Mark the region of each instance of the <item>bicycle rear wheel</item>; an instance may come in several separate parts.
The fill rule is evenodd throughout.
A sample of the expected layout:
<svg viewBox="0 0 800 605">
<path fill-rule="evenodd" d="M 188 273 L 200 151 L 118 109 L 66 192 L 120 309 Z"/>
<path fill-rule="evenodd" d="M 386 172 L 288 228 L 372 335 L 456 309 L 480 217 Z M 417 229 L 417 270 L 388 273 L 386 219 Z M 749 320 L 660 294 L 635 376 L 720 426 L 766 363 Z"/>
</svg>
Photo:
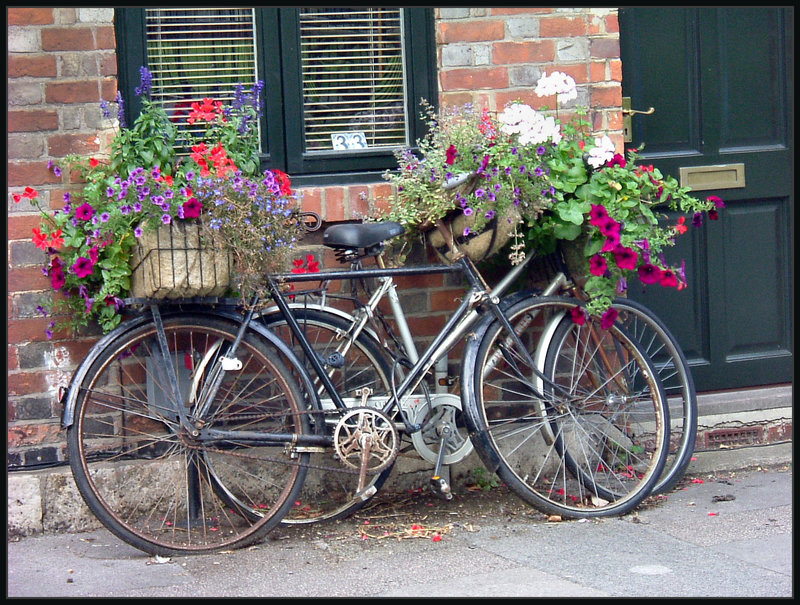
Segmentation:
<svg viewBox="0 0 800 605">
<path fill-rule="evenodd" d="M 519 497 L 546 513 L 575 518 L 586 518 L 625 514 L 651 493 L 666 460 L 668 448 L 668 408 L 652 364 L 635 341 L 618 328 L 601 329 L 597 318 L 589 318 L 583 327 L 572 322 L 570 312 L 577 305 L 574 299 L 554 297 L 530 297 L 511 306 L 504 312 L 524 346 L 523 352 L 499 320 L 488 321 L 477 332 L 478 344 L 471 370 L 464 374 L 465 384 L 471 385 L 467 408 L 476 447 L 482 459 Z"/>
<path fill-rule="evenodd" d="M 132 329 L 108 344 L 79 384 L 73 425 L 68 428 L 69 461 L 79 490 L 94 515 L 116 536 L 147 553 L 163 555 L 209 552 L 253 544 L 278 524 L 295 501 L 305 476 L 308 454 L 292 455 L 287 446 L 292 435 L 311 434 L 304 399 L 276 351 L 263 339 L 247 332 L 233 356 L 230 347 L 236 337 L 236 324 L 218 317 L 186 316 L 163 317 L 169 360 L 161 356 L 156 328 L 151 322 Z M 171 366 L 180 392 L 179 405 L 183 405 L 194 426 L 188 430 L 181 425 L 168 372 Z M 246 433 L 287 434 L 287 442 L 271 445 L 244 438 Z M 206 389 L 227 355 L 224 374 L 214 397 L 205 397 Z M 225 439 L 208 440 L 206 430 L 228 431 Z"/>
<path fill-rule="evenodd" d="M 364 406 L 382 408 L 391 393 L 391 365 L 387 359 L 380 344 L 367 332 L 362 331 L 354 340 L 348 334 L 353 324 L 338 315 L 322 310 L 305 308 L 292 310 L 309 342 L 319 357 L 338 392 L 349 406 L 358 407 Z M 310 466 L 298 503 L 283 519 L 283 524 L 301 524 L 345 518 L 363 507 L 381 488 L 391 473 L 393 464 L 368 477 L 366 485 L 358 491 L 359 476 L 335 457 L 335 451 L 329 451 L 311 454 Z M 292 348 L 299 359 L 307 360 L 298 341 L 280 313 L 263 315 L 260 320 L 284 342 Z M 331 434 L 340 416 L 310 364 L 306 361 L 307 370 L 318 390 L 329 424 Z"/>
</svg>

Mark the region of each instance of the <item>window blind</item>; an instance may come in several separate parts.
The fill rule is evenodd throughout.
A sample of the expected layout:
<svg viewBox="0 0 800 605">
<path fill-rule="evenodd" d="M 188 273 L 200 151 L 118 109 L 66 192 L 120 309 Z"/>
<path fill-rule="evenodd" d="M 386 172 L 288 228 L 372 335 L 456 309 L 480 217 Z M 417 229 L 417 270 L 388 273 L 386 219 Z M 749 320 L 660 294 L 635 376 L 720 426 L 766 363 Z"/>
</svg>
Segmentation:
<svg viewBox="0 0 800 605">
<path fill-rule="evenodd" d="M 357 142 L 348 148 L 390 148 L 407 144 L 403 43 L 401 8 L 302 8 L 299 13 L 303 114 L 306 151 L 331 151 L 337 138 Z M 349 136 L 357 133 L 363 133 L 364 138 Z"/>
<path fill-rule="evenodd" d="M 146 8 L 147 66 L 153 74 L 153 88 L 151 97 L 162 104 L 169 115 L 183 126 L 192 102 L 197 102 L 208 96 L 228 104 L 233 98 L 236 85 L 241 84 L 249 93 L 257 80 L 255 25 L 254 9 L 237 8 L 229 9 L 215 8 L 170 9 Z"/>
</svg>

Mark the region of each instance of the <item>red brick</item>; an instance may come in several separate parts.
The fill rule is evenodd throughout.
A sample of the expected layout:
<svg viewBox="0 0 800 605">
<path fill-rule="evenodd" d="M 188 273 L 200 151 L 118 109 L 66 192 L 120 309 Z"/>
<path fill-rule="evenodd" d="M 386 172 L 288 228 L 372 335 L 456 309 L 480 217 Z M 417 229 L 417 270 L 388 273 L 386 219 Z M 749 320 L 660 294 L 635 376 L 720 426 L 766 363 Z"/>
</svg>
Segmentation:
<svg viewBox="0 0 800 605">
<path fill-rule="evenodd" d="M 19 319 L 8 320 L 8 324 L 7 339 L 8 343 L 39 342 L 47 342 L 48 340 L 44 331 L 50 327 L 51 318 L 39 317 Z M 52 339 L 56 340 L 64 338 L 73 338 L 65 332 L 59 332 L 55 331 Z"/>
<path fill-rule="evenodd" d="M 51 443 L 63 440 L 60 424 L 57 421 L 45 424 L 39 424 L 17 425 L 8 428 L 8 447 L 19 447 L 31 445 L 38 445 L 46 443 Z"/>
<path fill-rule="evenodd" d="M 10 215 L 7 219 L 7 237 L 8 241 L 23 240 L 27 241 L 31 239 L 32 229 L 40 226 L 40 217 L 37 213 L 36 215 L 24 215 L 20 216 Z"/>
<path fill-rule="evenodd" d="M 51 282 L 42 272 L 40 266 L 32 266 L 19 269 L 12 269 L 7 271 L 7 291 L 11 293 L 35 290 L 44 290 L 51 287 Z"/>
<path fill-rule="evenodd" d="M 58 115 L 56 111 L 51 110 L 37 109 L 39 110 L 19 111 L 9 111 L 7 115 L 7 122 L 8 132 L 27 132 L 50 131 L 58 129 Z"/>
<path fill-rule="evenodd" d="M 19 352 L 16 346 L 9 345 L 7 348 L 7 372 L 16 371 L 19 367 Z"/>
<path fill-rule="evenodd" d="M 348 187 L 349 211 L 348 219 L 361 219 L 369 214 L 369 204 L 370 194 L 369 187 L 365 185 L 357 185 Z"/>
<path fill-rule="evenodd" d="M 611 111 L 607 112 L 607 126 L 609 130 L 621 130 L 623 126 L 623 118 L 621 110 L 616 111 Z"/>
<path fill-rule="evenodd" d="M 101 81 L 101 92 L 100 96 L 101 98 L 109 101 L 115 99 L 117 94 L 117 78 L 106 78 Z"/>
<path fill-rule="evenodd" d="M 35 187 L 47 184 L 55 184 L 61 181 L 47 168 L 46 162 L 38 161 L 31 162 L 23 161 L 12 161 L 7 163 L 7 187 L 24 187 L 28 186 Z"/>
<path fill-rule="evenodd" d="M 390 210 L 394 196 L 394 187 L 388 183 L 382 183 L 373 185 L 371 189 L 372 193 L 371 197 L 373 205 L 373 214 L 379 215 Z"/>
<path fill-rule="evenodd" d="M 60 134 L 54 135 L 48 138 L 48 146 L 51 155 L 55 157 L 62 157 L 68 154 L 73 153 L 80 155 L 89 155 L 99 153 L 100 149 L 99 143 L 94 142 L 97 136 L 95 132 L 91 134 Z"/>
<path fill-rule="evenodd" d="M 47 103 L 56 104 L 89 103 L 94 102 L 99 103 L 99 94 L 98 83 L 95 81 L 76 81 L 72 82 L 53 82 L 46 85 L 45 96 Z"/>
<path fill-rule="evenodd" d="M 116 54 L 109 53 L 102 56 L 100 62 L 100 76 L 117 76 L 117 59 Z M 116 90 L 115 89 L 114 94 L 111 98 L 115 98 L 116 94 Z M 115 80 L 115 88 L 116 86 L 116 78 Z"/>
<path fill-rule="evenodd" d="M 444 326 L 447 319 L 446 315 L 431 315 L 424 317 L 413 317 L 409 318 L 409 325 L 413 335 L 417 338 L 421 336 L 434 336 L 438 334 Z"/>
<path fill-rule="evenodd" d="M 494 68 L 457 69 L 440 72 L 440 76 L 442 84 L 442 90 L 446 91 L 462 89 L 464 90 L 485 89 L 495 89 L 508 87 L 508 74 L 505 68 Z"/>
<path fill-rule="evenodd" d="M 570 64 L 563 65 L 553 64 L 543 71 L 549 74 L 555 71 L 560 71 L 572 77 L 575 81 L 577 85 L 584 84 L 589 82 L 588 75 L 589 74 L 587 65 L 584 63 Z"/>
<path fill-rule="evenodd" d="M 472 91 L 458 91 L 456 92 L 445 92 L 440 95 L 440 102 L 442 105 L 453 106 L 458 106 L 467 103 L 474 102 Z"/>
<path fill-rule="evenodd" d="M 609 61 L 611 70 L 611 74 L 610 79 L 615 82 L 622 82 L 622 61 L 619 59 L 613 59 Z"/>
<path fill-rule="evenodd" d="M 492 58 L 494 64 L 498 65 L 522 63 L 539 63 L 553 61 L 555 54 L 555 46 L 552 40 L 536 40 L 538 41 L 520 42 L 500 42 L 493 45 Z"/>
<path fill-rule="evenodd" d="M 304 188 L 299 190 L 302 195 L 302 208 L 304 211 L 315 212 L 321 216 L 322 216 L 322 189 L 318 188 Z"/>
<path fill-rule="evenodd" d="M 423 289 L 438 288 L 442 287 L 443 281 L 442 275 L 434 274 L 426 274 L 428 275 L 401 276 L 394 278 L 401 292 L 408 289 Z"/>
<path fill-rule="evenodd" d="M 496 94 L 496 101 L 498 110 L 502 110 L 507 104 L 515 102 L 521 102 L 529 105 L 535 109 L 540 109 L 546 106 L 552 108 L 555 106 L 555 97 L 549 97 L 541 98 L 536 95 L 532 87 L 523 89 L 500 91 Z"/>
<path fill-rule="evenodd" d="M 439 27 L 440 41 L 443 43 L 460 43 L 482 41 L 503 40 L 505 33 L 505 26 L 503 20 L 491 20 L 482 19 L 478 20 L 467 20 L 455 22 L 441 22 Z"/>
<path fill-rule="evenodd" d="M 7 375 L 7 387 L 8 395 L 24 395 L 38 393 L 42 393 L 48 391 L 50 386 L 47 380 L 47 372 L 40 371 L 38 372 L 27 372 L 11 373 Z"/>
<path fill-rule="evenodd" d="M 604 82 L 606 79 L 606 61 L 594 61 L 590 64 L 589 71 L 590 75 L 589 78 L 591 82 Z"/>
<path fill-rule="evenodd" d="M 54 23 L 53 8 L 25 8 L 16 7 L 7 9 L 7 26 L 48 25 Z"/>
<path fill-rule="evenodd" d="M 607 33 L 619 33 L 619 23 L 618 14 L 613 14 L 605 17 L 605 25 Z"/>
<path fill-rule="evenodd" d="M 465 291 L 462 287 L 458 289 L 452 289 L 432 291 L 430 294 L 430 312 L 442 311 L 452 313 L 458 306 L 465 295 Z"/>
<path fill-rule="evenodd" d="M 43 29 L 41 33 L 43 50 L 52 52 L 57 51 L 86 51 L 95 49 L 94 32 L 92 27 L 71 27 L 69 28 L 61 28 Z"/>
<path fill-rule="evenodd" d="M 600 86 L 592 88 L 590 95 L 591 96 L 590 107 L 620 107 L 622 100 L 622 89 L 620 84 L 613 84 L 609 86 Z"/>
<path fill-rule="evenodd" d="M 97 28 L 96 33 L 96 48 L 99 50 L 116 50 L 116 41 L 114 27 L 112 26 L 102 26 Z"/>
<path fill-rule="evenodd" d="M 345 220 L 345 205 L 344 188 L 340 187 L 329 187 L 325 189 L 325 207 L 324 220 L 333 222 Z"/>
<path fill-rule="evenodd" d="M 9 78 L 16 77 L 57 77 L 56 59 L 54 55 L 40 55 L 28 56 L 12 55 L 8 57 L 7 67 Z"/>
<path fill-rule="evenodd" d="M 540 19 L 540 36 L 544 38 L 560 38 L 584 36 L 587 34 L 587 19 L 583 17 L 568 18 L 570 17 L 544 17 Z"/>
</svg>

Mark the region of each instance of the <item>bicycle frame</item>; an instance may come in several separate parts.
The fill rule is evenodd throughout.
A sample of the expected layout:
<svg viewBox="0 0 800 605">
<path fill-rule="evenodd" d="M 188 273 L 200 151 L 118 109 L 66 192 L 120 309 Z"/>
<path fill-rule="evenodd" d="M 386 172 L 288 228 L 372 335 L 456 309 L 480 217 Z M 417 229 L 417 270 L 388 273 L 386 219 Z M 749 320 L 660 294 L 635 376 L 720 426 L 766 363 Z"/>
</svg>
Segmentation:
<svg viewBox="0 0 800 605">
<path fill-rule="evenodd" d="M 467 281 L 469 289 L 465 298 L 430 345 L 418 356 L 414 347 L 408 347 L 413 364 L 395 392 L 391 394 L 382 411 L 387 414 L 396 405 L 402 421 L 409 434 L 418 431 L 423 427 L 411 422 L 399 402 L 404 395 L 414 390 L 437 361 L 456 345 L 479 317 L 477 305 L 484 303 L 501 321 L 505 319 L 499 308 L 499 298 L 524 269 L 534 256 L 529 254 L 523 262 L 513 268 L 495 288 L 490 291 L 472 262 L 466 257 L 461 257 L 451 265 L 426 265 L 415 267 L 356 269 L 309 274 L 281 274 L 269 276 L 267 282 L 275 302 L 334 404 L 340 411 L 347 408 L 304 334 L 292 311 L 292 307 L 281 294 L 282 284 L 326 280 L 340 280 L 380 278 L 385 280 L 383 285 L 389 293 L 393 293 L 393 282 L 387 281 L 394 277 L 454 273 L 462 274 Z M 405 339 L 410 339 L 410 333 L 405 325 L 405 317 L 396 296 L 389 295 L 390 304 Z M 367 322 L 364 316 L 362 324 Z"/>
</svg>

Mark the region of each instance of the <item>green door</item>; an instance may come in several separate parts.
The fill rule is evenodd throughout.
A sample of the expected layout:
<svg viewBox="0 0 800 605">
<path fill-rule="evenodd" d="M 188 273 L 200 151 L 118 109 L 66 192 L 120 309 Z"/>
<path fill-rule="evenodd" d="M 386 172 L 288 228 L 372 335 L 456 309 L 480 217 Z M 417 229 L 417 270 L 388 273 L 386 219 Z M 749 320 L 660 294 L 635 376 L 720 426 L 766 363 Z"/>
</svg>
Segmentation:
<svg viewBox="0 0 800 605">
<path fill-rule="evenodd" d="M 633 110 L 656 109 L 651 115 L 632 114 L 630 146 L 646 142 L 642 160 L 692 186 L 697 196 L 717 195 L 727 203 L 718 221 L 707 221 L 702 229 L 689 229 L 667 257 L 672 262 L 685 258 L 689 288 L 678 292 L 653 285 L 646 291 L 633 283 L 629 295 L 646 304 L 664 318 L 681 343 L 691 363 L 698 391 L 792 382 L 793 286 L 793 8 L 635 8 L 619 10 L 624 97 L 630 97 Z"/>
</svg>

